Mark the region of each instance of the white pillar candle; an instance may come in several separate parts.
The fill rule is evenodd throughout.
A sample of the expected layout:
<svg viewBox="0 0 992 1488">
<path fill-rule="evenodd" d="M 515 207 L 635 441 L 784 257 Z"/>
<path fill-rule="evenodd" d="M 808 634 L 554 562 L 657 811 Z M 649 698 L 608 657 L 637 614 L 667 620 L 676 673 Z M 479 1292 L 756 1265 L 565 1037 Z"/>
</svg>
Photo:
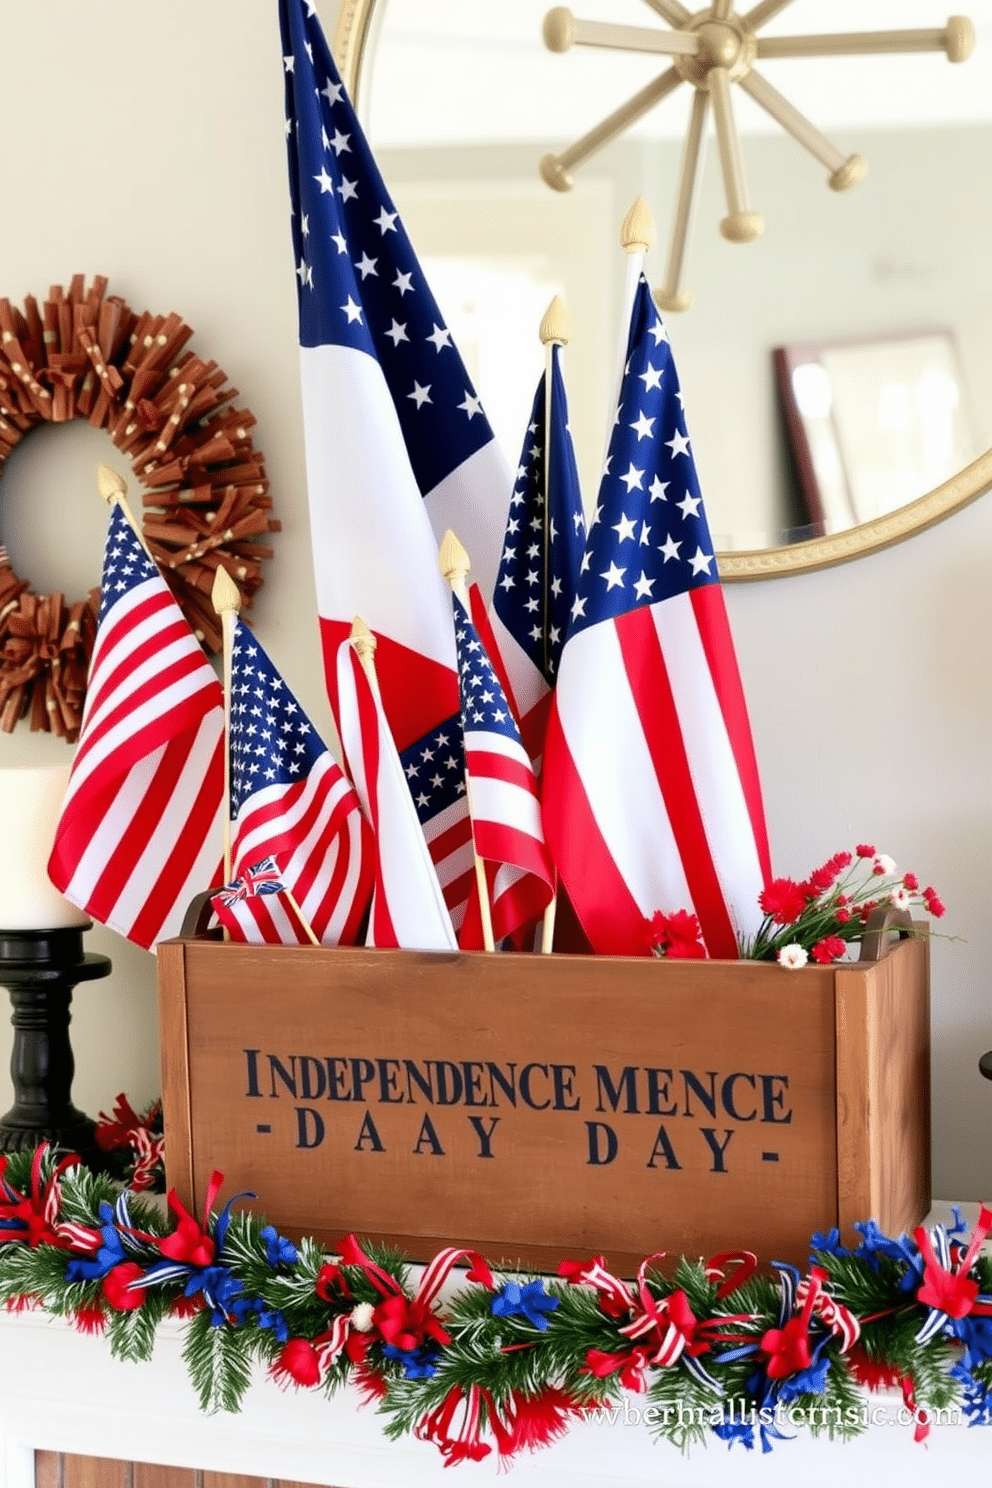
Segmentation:
<svg viewBox="0 0 992 1488">
<path fill-rule="evenodd" d="M 47 866 L 71 766 L 67 764 L 18 767 L 0 769 L 0 930 L 48 929 L 89 924 L 89 917 L 62 897 L 48 878 Z"/>
</svg>

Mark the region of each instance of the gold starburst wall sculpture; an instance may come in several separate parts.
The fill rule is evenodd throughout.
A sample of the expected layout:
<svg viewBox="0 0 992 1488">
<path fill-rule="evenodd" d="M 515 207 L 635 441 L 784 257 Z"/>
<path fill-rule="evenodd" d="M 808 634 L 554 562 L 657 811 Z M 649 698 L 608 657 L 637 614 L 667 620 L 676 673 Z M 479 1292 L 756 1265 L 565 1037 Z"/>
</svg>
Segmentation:
<svg viewBox="0 0 992 1488">
<path fill-rule="evenodd" d="M 684 82 L 696 89 L 682 157 L 670 247 L 664 282 L 654 295 L 662 310 L 685 310 L 692 297 L 680 287 L 694 193 L 708 113 L 711 106 L 727 206 L 719 231 L 728 241 L 742 243 L 756 239 L 764 229 L 763 218 L 749 206 L 741 148 L 733 111 L 731 87 L 735 83 L 827 168 L 830 188 L 842 192 L 863 179 L 867 166 L 860 154 L 845 156 L 754 67 L 760 59 L 942 51 L 952 63 L 966 60 L 974 47 L 974 29 L 967 17 L 951 16 L 941 28 L 765 37 L 757 33 L 791 0 L 763 0 L 742 16 L 735 12 L 732 0 L 714 0 L 705 8 L 692 13 L 676 0 L 644 0 L 673 29 L 667 30 L 577 19 L 567 7 L 554 7 L 544 18 L 544 40 L 549 49 L 560 53 L 575 45 L 671 56 L 673 64 L 561 154 L 544 156 L 539 166 L 545 182 L 560 191 L 572 186 L 570 171 L 628 128 Z"/>
</svg>

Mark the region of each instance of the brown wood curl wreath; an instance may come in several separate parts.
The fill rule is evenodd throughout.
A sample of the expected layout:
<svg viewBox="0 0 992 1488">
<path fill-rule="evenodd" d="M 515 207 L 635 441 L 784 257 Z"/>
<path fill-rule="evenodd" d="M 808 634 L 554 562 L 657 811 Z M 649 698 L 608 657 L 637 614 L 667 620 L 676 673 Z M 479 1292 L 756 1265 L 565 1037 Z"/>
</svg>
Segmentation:
<svg viewBox="0 0 992 1488">
<path fill-rule="evenodd" d="M 142 523 L 146 543 L 200 642 L 211 652 L 221 649 L 221 629 L 209 598 L 216 569 L 223 563 L 248 607 L 262 581 L 261 560 L 273 554 L 258 538 L 277 529 L 261 453 L 253 448 L 250 431 L 256 420 L 248 410 L 229 406 L 238 395 L 217 365 L 183 349 L 193 333 L 178 315 L 135 314 L 120 296 L 106 296 L 107 278 L 97 276 L 86 292 L 83 275 L 75 275 L 67 290 L 54 285 L 42 307 L 29 295 L 22 312 L 0 298 L 0 474 L 10 453 L 35 426 L 83 418 L 106 430 L 144 488 Z M 32 730 L 46 729 L 72 742 L 78 737 L 100 592 L 69 605 L 61 593 L 39 596 L 14 572 L 6 550 L 0 546 L 0 728 L 7 733 L 27 714 Z"/>
</svg>

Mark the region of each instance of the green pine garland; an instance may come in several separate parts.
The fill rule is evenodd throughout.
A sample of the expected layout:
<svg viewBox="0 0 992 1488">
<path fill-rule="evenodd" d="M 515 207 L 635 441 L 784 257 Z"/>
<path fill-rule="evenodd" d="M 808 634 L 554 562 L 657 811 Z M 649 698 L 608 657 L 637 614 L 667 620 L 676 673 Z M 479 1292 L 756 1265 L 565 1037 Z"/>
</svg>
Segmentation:
<svg viewBox="0 0 992 1488">
<path fill-rule="evenodd" d="M 579 1416 L 627 1412 L 633 1400 L 649 1431 L 683 1449 L 717 1438 L 767 1450 L 797 1424 L 845 1440 L 867 1426 L 864 1388 L 901 1387 L 909 1418 L 924 1435 L 926 1415 L 953 1407 L 971 1424 L 992 1424 L 992 1259 L 978 1253 L 992 1216 L 986 1209 L 970 1243 L 962 1224 L 892 1240 L 868 1222 L 854 1251 L 841 1246 L 836 1233 L 815 1237 L 808 1277 L 784 1267 L 762 1275 L 741 1255 L 661 1269 L 661 1258 L 650 1258 L 633 1287 L 608 1274 L 601 1260 L 563 1264 L 559 1280 L 528 1274 L 494 1277 L 480 1257 L 452 1301 L 439 1310 L 435 1293 L 459 1253 L 446 1253 L 418 1274 L 397 1253 L 346 1239 L 334 1259 L 313 1239 L 291 1244 L 256 1215 L 225 1208 L 199 1221 L 170 1194 L 170 1217 L 105 1175 L 44 1149 L 0 1158 L 0 1306 L 39 1307 L 88 1331 L 102 1331 L 117 1359 L 150 1360 L 159 1324 L 167 1317 L 187 1317 L 184 1358 L 202 1409 L 238 1411 L 257 1366 L 278 1380 L 332 1393 L 348 1381 L 377 1399 L 386 1436 L 432 1439 L 450 1462 L 481 1457 L 495 1446 L 504 1456 L 554 1440 Z"/>
</svg>

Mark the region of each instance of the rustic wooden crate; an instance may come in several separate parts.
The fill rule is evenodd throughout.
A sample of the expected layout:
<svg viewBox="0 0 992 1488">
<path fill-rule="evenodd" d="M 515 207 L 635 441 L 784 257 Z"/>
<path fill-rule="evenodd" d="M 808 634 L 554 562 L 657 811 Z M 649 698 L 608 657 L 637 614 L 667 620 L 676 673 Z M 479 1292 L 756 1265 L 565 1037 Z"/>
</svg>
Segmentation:
<svg viewBox="0 0 992 1488">
<path fill-rule="evenodd" d="M 158 955 L 168 1177 L 187 1206 L 200 1208 L 212 1169 L 224 1171 L 226 1193 L 254 1189 L 268 1218 L 288 1235 L 313 1234 L 332 1244 L 348 1231 L 389 1241 L 420 1259 L 447 1243 L 472 1244 L 495 1262 L 554 1268 L 560 1259 L 602 1253 L 624 1274 L 652 1250 L 705 1256 L 730 1246 L 752 1248 L 761 1258 L 804 1261 L 811 1232 L 871 1217 L 895 1233 L 921 1219 L 930 1205 L 928 942 L 914 935 L 892 946 L 879 960 L 787 971 L 773 964 L 254 947 L 197 937 L 161 944 Z"/>
</svg>

